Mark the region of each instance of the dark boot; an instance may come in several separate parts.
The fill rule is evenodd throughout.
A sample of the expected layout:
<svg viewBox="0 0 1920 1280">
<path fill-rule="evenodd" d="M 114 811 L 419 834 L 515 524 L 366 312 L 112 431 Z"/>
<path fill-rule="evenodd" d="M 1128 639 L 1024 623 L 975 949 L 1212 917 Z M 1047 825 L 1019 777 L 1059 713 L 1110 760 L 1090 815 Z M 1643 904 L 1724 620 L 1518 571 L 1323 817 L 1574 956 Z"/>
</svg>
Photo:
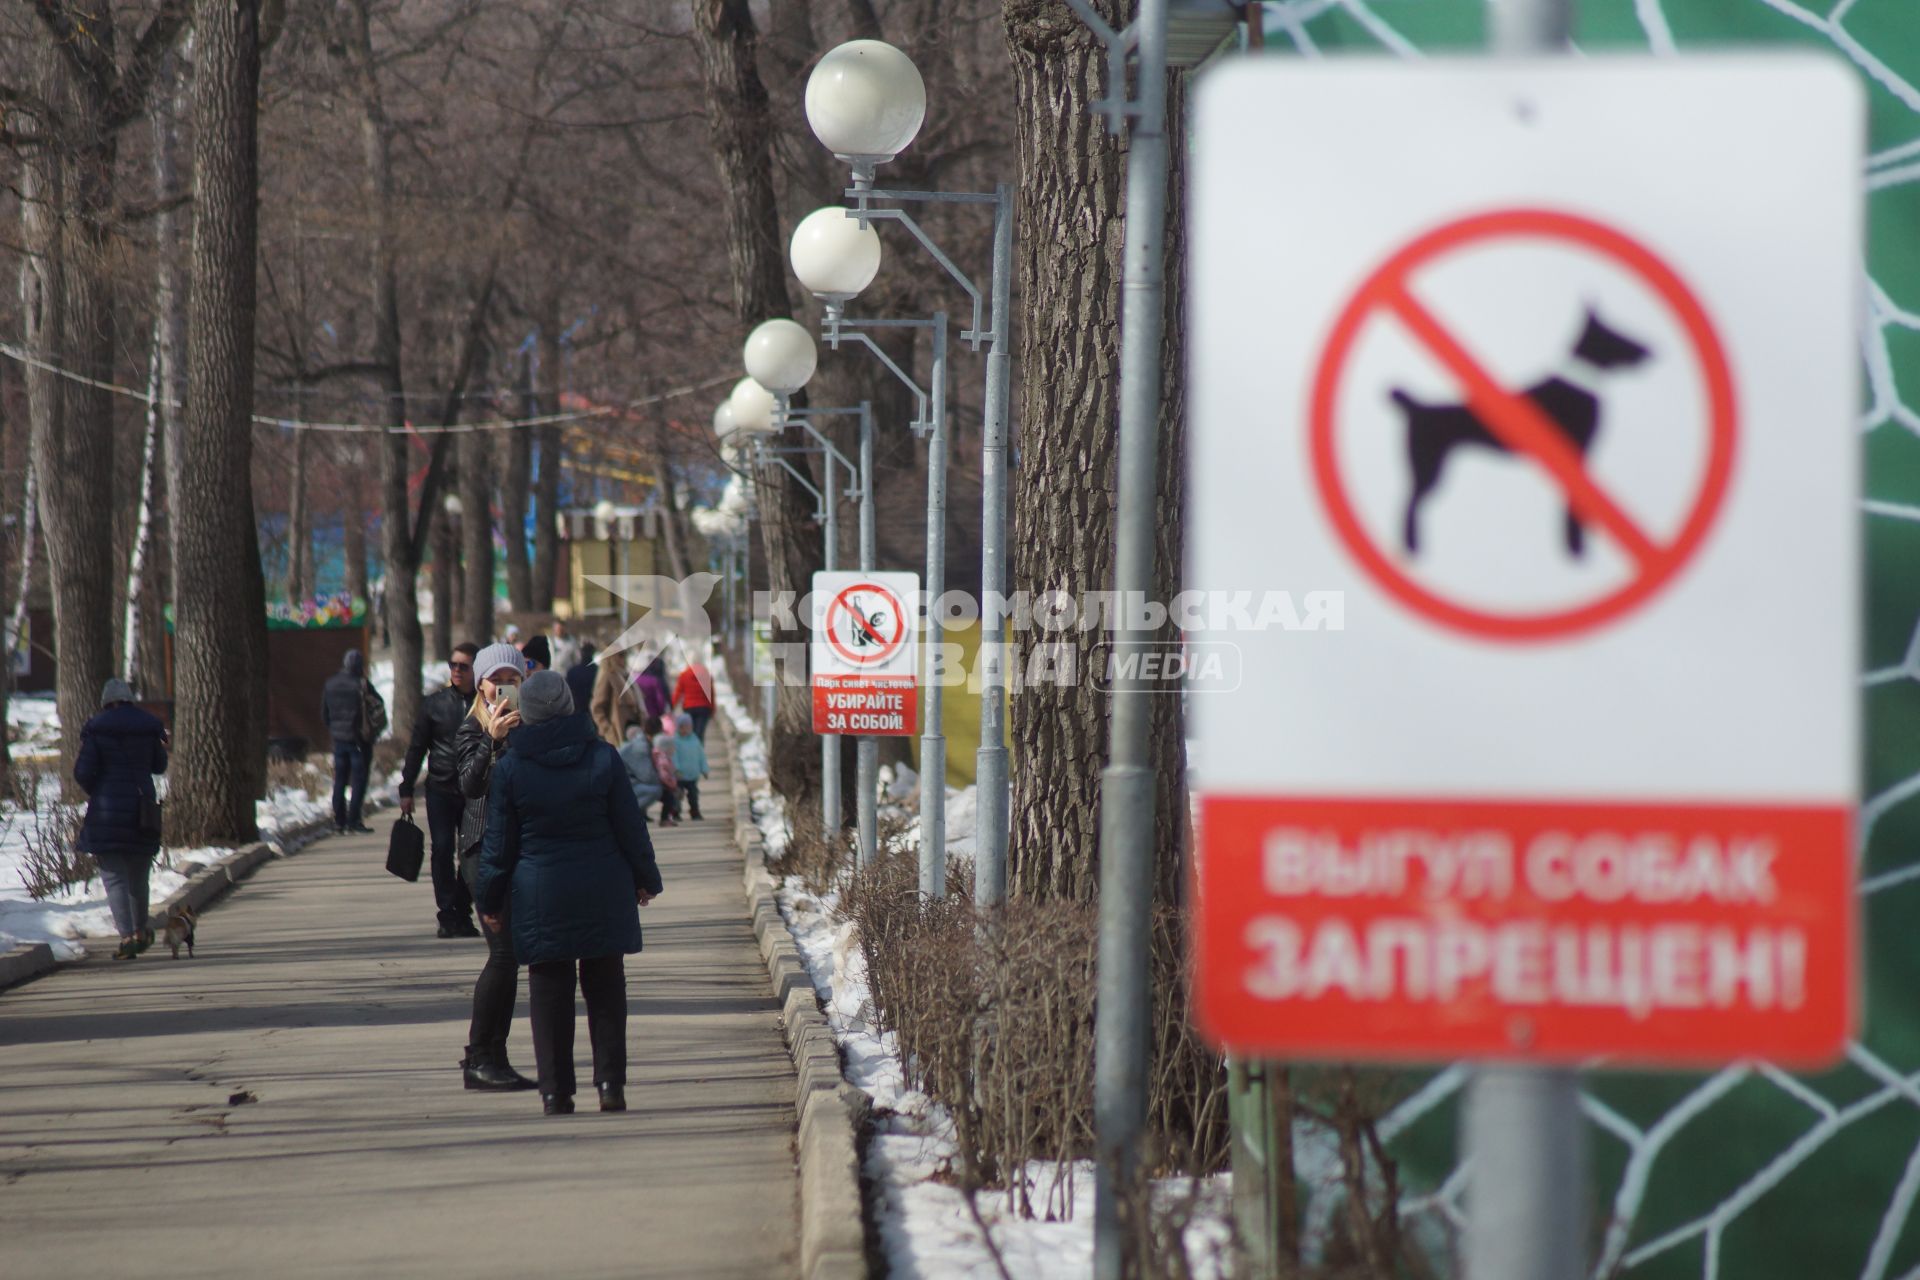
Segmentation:
<svg viewBox="0 0 1920 1280">
<path fill-rule="evenodd" d="M 503 1053 L 490 1046 L 469 1046 L 466 1057 L 462 1061 L 465 1088 L 469 1090 L 496 1091 L 516 1091 L 532 1087 L 534 1083 L 517 1074 L 506 1064 Z"/>
<path fill-rule="evenodd" d="M 602 1084 L 597 1087 L 599 1097 L 601 1112 L 623 1112 L 627 1110 L 623 1087 L 615 1084 Z"/>
<path fill-rule="evenodd" d="M 491 1058 L 497 1069 L 515 1082 L 511 1088 L 517 1091 L 532 1090 L 538 1087 L 537 1082 L 517 1072 L 510 1064 L 504 1039 L 491 1045 Z"/>
<path fill-rule="evenodd" d="M 574 1114 L 575 1109 L 573 1099 L 571 1095 L 542 1093 L 543 1113 L 548 1116 Z"/>
</svg>

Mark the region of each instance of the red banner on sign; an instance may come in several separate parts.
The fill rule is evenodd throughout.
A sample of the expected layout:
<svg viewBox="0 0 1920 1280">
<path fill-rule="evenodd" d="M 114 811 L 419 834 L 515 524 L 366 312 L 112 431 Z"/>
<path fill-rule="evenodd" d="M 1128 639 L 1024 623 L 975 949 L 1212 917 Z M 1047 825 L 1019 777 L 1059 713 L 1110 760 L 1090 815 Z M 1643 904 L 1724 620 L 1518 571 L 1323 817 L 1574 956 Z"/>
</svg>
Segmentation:
<svg viewBox="0 0 1920 1280">
<path fill-rule="evenodd" d="M 1855 1024 L 1851 811 L 1841 807 L 1299 799 L 1209 796 L 1200 801 L 1195 991 L 1201 1025 L 1212 1041 L 1239 1051 L 1274 1056 L 1426 1060 L 1474 1056 L 1573 1061 L 1601 1055 L 1648 1065 L 1715 1064 L 1750 1056 L 1798 1066 L 1828 1065 L 1840 1055 Z"/>
<path fill-rule="evenodd" d="M 814 733 L 862 736 L 910 736 L 915 732 L 917 711 L 917 685 L 914 676 L 883 676 L 818 674 L 813 677 L 813 723 Z"/>
</svg>

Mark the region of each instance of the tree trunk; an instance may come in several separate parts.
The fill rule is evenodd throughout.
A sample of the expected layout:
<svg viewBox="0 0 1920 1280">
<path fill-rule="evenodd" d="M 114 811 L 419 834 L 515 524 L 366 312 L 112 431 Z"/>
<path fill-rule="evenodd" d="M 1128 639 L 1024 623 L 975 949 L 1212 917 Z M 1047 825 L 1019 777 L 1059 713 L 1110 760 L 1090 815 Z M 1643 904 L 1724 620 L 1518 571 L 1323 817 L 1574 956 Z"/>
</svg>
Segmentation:
<svg viewBox="0 0 1920 1280">
<path fill-rule="evenodd" d="M 792 314 L 785 281 L 785 252 L 772 176 L 772 141 L 767 94 L 756 65 L 756 34 L 747 0 L 691 0 L 709 112 L 710 136 L 721 178 L 734 308 L 743 333 L 763 320 Z M 812 521 L 812 499 L 782 468 L 761 467 L 755 477 L 770 589 L 798 601 L 810 588 L 811 573 L 821 564 L 821 538 Z M 768 754 L 772 784 L 790 798 L 818 798 L 820 787 L 819 752 L 813 748 L 809 694 L 803 680 L 782 682 Z M 774 642 L 802 651 L 808 634 L 804 628 L 775 625 Z"/>
<path fill-rule="evenodd" d="M 517 613 L 535 612 L 533 580 L 526 535 L 531 482 L 533 447 L 532 427 L 506 430 L 501 446 L 502 454 L 500 496 L 501 511 L 500 524 L 503 537 L 509 606 Z M 531 376 L 531 352 L 523 355 L 522 373 L 523 403 L 532 399 Z M 540 605 L 540 612 L 550 607 L 550 601 Z"/>
<path fill-rule="evenodd" d="M 194 200 L 182 504 L 176 515 L 176 544 L 183 592 L 176 604 L 176 779 L 170 807 L 174 841 L 188 845 L 252 840 L 257 835 L 255 801 L 265 792 L 266 608 L 251 489 L 251 439 L 258 199 L 256 134 L 259 63 L 259 0 L 197 0 L 196 15 Z"/>
<path fill-rule="evenodd" d="M 533 602 L 541 611 L 553 608 L 558 569 L 559 539 L 557 522 L 560 474 L 565 447 L 564 428 L 560 423 L 538 427 L 539 459 L 535 493 L 536 512 L 532 574 Z M 558 412 L 561 369 L 561 356 L 559 340 L 560 298 L 551 292 L 541 301 L 533 366 L 530 374 L 528 412 L 535 417 Z"/>
<path fill-rule="evenodd" d="M 385 111 L 373 53 L 368 0 L 351 0 L 338 11 L 342 29 L 339 44 L 354 76 L 361 109 L 362 152 L 370 198 L 377 222 L 371 267 L 374 319 L 373 358 L 383 402 L 382 418 L 388 430 L 382 439 L 382 539 L 385 567 L 385 609 L 394 675 L 394 694 L 388 717 L 393 725 L 412 726 L 421 700 L 424 639 L 419 619 L 418 576 L 420 561 L 415 545 L 408 481 L 410 465 L 399 318 L 394 198 L 391 158 L 392 125 Z"/>
<path fill-rule="evenodd" d="M 422 511 L 422 519 L 432 519 L 432 559 L 430 574 L 433 594 L 432 609 L 432 643 L 435 650 L 445 654 L 456 641 L 452 632 L 458 609 L 461 578 L 459 570 L 459 539 L 452 514 L 442 505 L 430 511 Z"/>
<path fill-rule="evenodd" d="M 367 567 L 366 513 L 362 486 L 367 478 L 366 450 L 358 441 L 348 442 L 339 452 L 336 463 L 344 474 L 340 512 L 343 528 L 344 581 L 343 590 L 352 598 L 367 599 L 369 594 Z"/>
<path fill-rule="evenodd" d="M 29 365 L 25 370 L 31 434 L 30 455 L 37 474 L 41 518 L 51 570 L 62 776 L 70 779 L 83 723 L 97 710 L 100 688 L 113 671 L 112 505 L 101 489 L 113 472 L 111 393 Z M 60 57 L 47 52 L 44 96 L 74 114 L 73 141 L 57 152 L 42 148 L 23 157 L 20 170 L 23 239 L 22 306 L 26 344 L 38 360 L 107 381 L 114 375 L 116 344 L 110 280 L 107 275 L 114 155 L 113 136 L 101 127 L 98 98 L 76 83 Z"/>
<path fill-rule="evenodd" d="M 1015 105 L 1021 184 L 1017 249 L 1021 387 L 1018 484 L 1014 485 L 1013 583 L 1019 588 L 1069 592 L 1079 599 L 1112 589 L 1119 331 L 1124 223 L 1124 148 L 1088 108 L 1103 92 L 1106 66 L 1099 44 L 1064 5 L 1007 0 L 1005 12 L 1016 85 Z M 1112 638 L 1105 626 L 1061 632 L 1015 631 L 1014 670 L 1025 673 L 1037 643 L 1060 643 L 1069 653 L 1075 678 L 1025 687 L 1012 700 L 1012 834 L 1008 863 L 1013 893 L 1091 901 L 1098 893 L 1099 776 L 1107 752 L 1108 702 L 1093 671 L 1095 649 Z M 1182 98 L 1178 73 L 1170 77 L 1167 126 L 1176 158 L 1169 199 L 1167 318 L 1163 368 L 1155 601 L 1170 602 L 1180 566 L 1182 421 L 1178 268 Z M 1150 743 L 1156 778 L 1157 897 L 1178 898 L 1185 823 L 1184 751 L 1179 696 L 1155 698 Z M 1117 28 L 1132 16 L 1118 0 L 1102 0 L 1101 10 Z M 1170 627 L 1156 639 L 1176 639 Z"/>
<path fill-rule="evenodd" d="M 148 670 L 143 664 L 150 646 L 145 644 L 143 626 L 149 614 L 146 588 L 153 573 L 152 547 L 157 502 L 160 496 L 159 472 L 163 464 L 159 449 L 163 430 L 160 415 L 160 322 L 156 322 L 149 356 L 148 403 L 140 468 L 135 497 L 137 512 L 128 568 L 123 627 L 122 674 L 134 690 L 151 696 L 156 690 L 144 681 Z"/>
<path fill-rule="evenodd" d="M 481 644 L 494 633 L 494 564 L 491 510 L 493 449 L 489 433 L 476 431 L 461 435 L 460 465 L 461 521 L 465 577 L 462 595 L 464 607 L 460 625 L 467 638 Z M 442 652 L 450 652 L 450 645 L 441 645 Z"/>
<path fill-rule="evenodd" d="M 180 597 L 179 559 L 175 538 L 175 514 L 180 510 L 182 485 L 184 376 L 187 291 L 179 277 L 182 254 L 181 211 L 169 207 L 155 218 L 156 269 L 154 294 L 156 359 L 160 396 L 158 405 L 161 427 L 168 557 L 167 588 L 171 601 Z M 156 198 L 163 202 L 179 191 L 180 122 L 190 111 L 187 86 L 181 68 L 192 47 L 192 34 L 187 35 L 180 55 L 170 55 L 155 84 L 155 106 L 151 115 L 153 180 Z"/>
<path fill-rule="evenodd" d="M 289 604 L 296 606 L 313 596 L 311 569 L 312 563 L 308 483 L 308 460 L 311 433 L 297 428 L 294 433 L 287 522 L 287 558 L 285 593 Z M 296 398 L 295 414 L 296 419 L 305 418 L 303 398 Z"/>
</svg>

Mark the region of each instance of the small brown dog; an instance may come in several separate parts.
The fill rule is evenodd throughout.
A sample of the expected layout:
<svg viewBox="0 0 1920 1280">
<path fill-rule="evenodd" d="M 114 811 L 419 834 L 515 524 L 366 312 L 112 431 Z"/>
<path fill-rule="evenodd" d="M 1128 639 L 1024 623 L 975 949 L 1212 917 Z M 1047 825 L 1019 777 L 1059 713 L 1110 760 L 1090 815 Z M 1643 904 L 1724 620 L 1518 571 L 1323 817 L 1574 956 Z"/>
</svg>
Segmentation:
<svg viewBox="0 0 1920 1280">
<path fill-rule="evenodd" d="M 161 939 L 169 948 L 173 959 L 177 960 L 182 942 L 186 946 L 189 959 L 193 958 L 196 932 L 197 912 L 191 907 L 183 907 L 169 913 L 161 933 Z"/>
</svg>

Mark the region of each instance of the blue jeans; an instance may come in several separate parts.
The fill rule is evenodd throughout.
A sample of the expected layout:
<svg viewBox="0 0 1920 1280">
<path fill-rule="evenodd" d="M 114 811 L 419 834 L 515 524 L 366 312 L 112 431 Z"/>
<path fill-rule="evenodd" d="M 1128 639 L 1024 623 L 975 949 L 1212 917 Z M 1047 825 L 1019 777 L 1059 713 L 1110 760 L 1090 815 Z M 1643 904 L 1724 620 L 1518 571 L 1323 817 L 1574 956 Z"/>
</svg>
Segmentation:
<svg viewBox="0 0 1920 1280">
<path fill-rule="evenodd" d="M 153 863 L 153 856 L 143 853 L 103 853 L 95 855 L 117 932 L 123 938 L 138 936 L 146 929 L 148 922 L 150 873 Z"/>
<path fill-rule="evenodd" d="M 361 826 L 364 800 L 370 765 L 370 747 L 365 744 L 335 741 L 333 748 L 333 766 L 334 778 L 331 800 L 335 827 Z M 348 799 L 349 784 L 352 793 Z"/>
</svg>

